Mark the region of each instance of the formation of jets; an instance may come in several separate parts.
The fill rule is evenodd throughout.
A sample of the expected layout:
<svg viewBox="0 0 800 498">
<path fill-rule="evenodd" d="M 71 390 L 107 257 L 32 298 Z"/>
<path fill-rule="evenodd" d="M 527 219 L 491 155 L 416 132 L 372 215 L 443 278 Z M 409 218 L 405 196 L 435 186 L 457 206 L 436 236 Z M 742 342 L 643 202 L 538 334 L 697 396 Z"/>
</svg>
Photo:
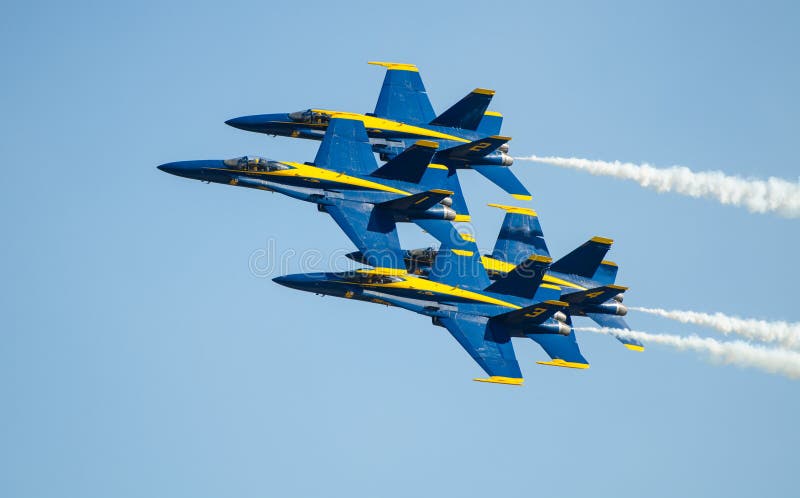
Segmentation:
<svg viewBox="0 0 800 498">
<path fill-rule="evenodd" d="M 524 381 L 512 344 L 512 337 L 527 337 L 539 344 L 551 359 L 539 364 L 575 368 L 589 368 L 575 337 L 573 317 L 587 317 L 603 327 L 627 329 L 623 296 L 627 288 L 615 284 L 618 266 L 604 258 L 613 240 L 596 236 L 553 263 L 536 212 L 529 208 L 490 203 L 506 213 L 492 254 L 480 255 L 474 236 L 460 231 L 458 223 L 471 220 L 457 174 L 460 169 L 474 169 L 518 200 L 531 200 L 531 194 L 510 170 L 513 160 L 508 154 L 509 137 L 501 136 L 502 114 L 488 110 L 494 91 L 477 88 L 438 116 L 434 112 L 416 65 L 371 61 L 387 70 L 374 113 L 365 114 L 318 109 L 287 113 L 251 115 L 225 121 L 229 125 L 247 131 L 322 141 L 313 162 L 279 161 L 252 156 L 221 160 L 195 160 L 162 164 L 158 169 L 185 178 L 276 192 L 317 205 L 318 210 L 328 213 L 358 249 L 347 256 L 366 267 L 348 272 L 306 273 L 276 277 L 274 282 L 299 290 L 398 307 L 431 317 L 433 324 L 445 328 L 489 376 L 476 381 L 518 385 Z M 396 223 L 412 222 L 441 242 L 438 248 L 402 249 Z M 642 351 L 642 344 L 621 335 L 617 338 L 629 349 Z"/>
</svg>

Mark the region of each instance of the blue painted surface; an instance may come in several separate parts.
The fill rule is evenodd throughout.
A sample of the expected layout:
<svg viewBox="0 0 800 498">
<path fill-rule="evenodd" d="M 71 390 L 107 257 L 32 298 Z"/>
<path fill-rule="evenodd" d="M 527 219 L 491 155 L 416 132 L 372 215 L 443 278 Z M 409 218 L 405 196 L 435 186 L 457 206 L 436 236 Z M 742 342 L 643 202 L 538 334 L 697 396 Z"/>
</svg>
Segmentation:
<svg viewBox="0 0 800 498">
<path fill-rule="evenodd" d="M 40 2 L 8 4 L 0 17 L 2 75 L 0 142 L 4 156 L 1 207 L 0 285 L 0 495 L 18 497 L 412 496 L 521 497 L 552 493 L 586 496 L 794 496 L 800 408 L 795 381 L 655 346 L 633 354 L 607 338 L 577 333 L 592 365 L 588 372 L 534 366 L 548 357 L 532 342 L 514 345 L 527 379 L 523 389 L 468 381 L 476 367 L 444 330 L 407 311 L 291 292 L 269 280 L 279 274 L 338 269 L 326 257 L 351 251 L 351 243 L 312 205 L 253 190 L 200 184 L 162 174 L 154 165 L 190 157 L 225 158 L 248 152 L 275 158 L 313 158 L 319 143 L 244 133 L 222 123 L 233 116 L 316 105 L 371 112 L 382 75 L 365 61 L 376 59 L 411 61 L 420 66 L 436 110 L 444 109 L 476 86 L 496 89 L 492 108 L 503 113 L 513 155 L 559 155 L 716 169 L 743 176 L 797 178 L 798 9 L 794 3 L 644 2 L 530 2 L 498 6 L 426 3 L 365 7 L 325 1 L 300 5 L 233 1 L 135 4 Z M 800 270 L 793 262 L 800 242 L 796 220 L 756 215 L 709 201 L 647 191 L 633 184 L 519 161 L 512 168 L 532 193 L 553 255 L 563 255 L 595 234 L 612 237 L 619 281 L 630 287 L 626 303 L 800 321 L 793 299 Z M 472 172 L 461 175 L 481 249 L 488 253 L 504 214 L 484 204 L 509 201 L 503 192 Z M 709 330 L 636 315 L 636 329 L 722 337 Z M 504 468 L 502 479 L 463 479 L 477 467 L 485 474 L 487 454 L 526 464 Z M 400 225 L 404 247 L 423 247 L 435 242 L 415 227 Z M 468 50 L 451 50 L 467 33 L 475 34 Z M 413 37 L 410 26 L 422 26 L 423 38 Z"/>
</svg>

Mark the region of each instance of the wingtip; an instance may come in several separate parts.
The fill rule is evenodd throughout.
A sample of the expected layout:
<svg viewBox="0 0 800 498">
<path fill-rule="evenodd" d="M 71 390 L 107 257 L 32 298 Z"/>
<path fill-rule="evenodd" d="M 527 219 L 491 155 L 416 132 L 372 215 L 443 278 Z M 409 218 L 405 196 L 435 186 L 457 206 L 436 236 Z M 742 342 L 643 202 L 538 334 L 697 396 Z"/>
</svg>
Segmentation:
<svg viewBox="0 0 800 498">
<path fill-rule="evenodd" d="M 590 365 L 587 363 L 570 362 L 560 359 L 554 359 L 551 361 L 537 361 L 536 363 L 541 365 L 550 366 L 555 366 L 567 368 L 582 369 L 588 369 Z"/>
<path fill-rule="evenodd" d="M 638 352 L 643 352 L 645 348 L 641 345 L 631 344 L 624 344 L 625 347 L 630 350 Z"/>
<path fill-rule="evenodd" d="M 524 382 L 524 378 L 515 378 L 499 376 L 491 376 L 487 378 L 474 378 L 473 380 L 478 382 L 491 383 L 510 385 L 521 386 Z"/>
<path fill-rule="evenodd" d="M 489 203 L 488 206 L 498 208 L 510 213 L 521 214 L 532 216 L 537 216 L 537 213 L 533 209 L 514 206 L 506 205 L 495 203 Z"/>
</svg>

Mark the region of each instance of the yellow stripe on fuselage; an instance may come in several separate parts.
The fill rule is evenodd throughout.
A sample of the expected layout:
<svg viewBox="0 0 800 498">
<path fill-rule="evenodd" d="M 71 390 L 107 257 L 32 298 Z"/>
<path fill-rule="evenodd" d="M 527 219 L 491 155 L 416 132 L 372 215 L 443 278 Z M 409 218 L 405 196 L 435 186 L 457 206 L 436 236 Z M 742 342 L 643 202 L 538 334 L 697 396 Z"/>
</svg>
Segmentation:
<svg viewBox="0 0 800 498">
<path fill-rule="evenodd" d="M 368 189 L 394 193 L 405 195 L 411 195 L 410 192 L 395 188 L 376 182 L 348 175 L 331 170 L 305 164 L 293 162 L 281 162 L 284 164 L 291 166 L 291 169 L 280 170 L 265 172 L 246 172 L 246 174 L 270 177 L 298 177 L 307 178 L 311 180 L 323 180 Z"/>
<path fill-rule="evenodd" d="M 423 292 L 429 292 L 447 296 L 451 296 L 480 303 L 491 304 L 516 309 L 521 309 L 520 306 L 498 299 L 476 292 L 470 291 L 454 286 L 433 281 L 426 279 L 409 276 L 403 276 L 401 281 L 386 283 L 363 284 L 361 285 L 372 287 L 416 290 Z"/>
<path fill-rule="evenodd" d="M 516 267 L 513 264 L 487 256 L 482 256 L 482 261 L 486 269 L 491 271 L 507 273 L 511 271 Z M 546 273 L 542 281 L 546 284 L 556 285 L 565 287 L 574 288 L 580 290 L 586 290 L 588 289 L 572 282 L 547 274 Z"/>
<path fill-rule="evenodd" d="M 333 118 L 338 118 L 362 121 L 368 132 L 371 130 L 396 132 L 405 134 L 442 139 L 466 143 L 469 143 L 469 140 L 456 136 L 387 119 L 370 116 L 364 114 L 318 109 L 312 109 L 312 112 L 317 112 L 326 114 Z"/>
</svg>

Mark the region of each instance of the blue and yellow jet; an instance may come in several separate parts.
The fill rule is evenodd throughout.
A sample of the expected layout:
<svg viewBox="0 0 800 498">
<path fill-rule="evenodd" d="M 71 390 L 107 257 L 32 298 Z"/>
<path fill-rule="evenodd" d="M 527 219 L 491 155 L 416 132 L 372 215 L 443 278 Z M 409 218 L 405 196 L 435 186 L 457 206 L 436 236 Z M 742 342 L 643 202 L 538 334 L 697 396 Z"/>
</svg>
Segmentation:
<svg viewBox="0 0 800 498">
<path fill-rule="evenodd" d="M 615 284 L 618 267 L 616 263 L 604 259 L 614 240 L 602 237 L 594 237 L 551 265 L 543 278 L 542 282 L 562 288 L 559 300 L 569 303 L 568 315 L 588 317 L 602 327 L 627 330 L 631 329 L 623 318 L 627 313 L 627 308 L 622 304 L 626 287 Z M 482 256 L 482 262 L 492 279 L 506 274 L 531 256 L 550 257 L 537 213 L 533 209 L 495 204 L 489 206 L 503 209 L 506 213 L 492 253 Z M 432 248 L 404 250 L 407 271 L 420 275 L 428 275 L 437 255 L 437 250 Z M 644 351 L 641 342 L 619 334 L 616 338 L 629 349 L 636 351 Z M 357 262 L 366 262 L 359 251 L 346 255 Z"/>
<path fill-rule="evenodd" d="M 552 359 L 539 364 L 583 369 L 589 366 L 579 349 L 567 310 L 570 304 L 559 299 L 560 287 L 542 282 L 551 261 L 547 256 L 534 255 L 524 260 L 511 271 L 490 281 L 473 238 L 459 233 L 451 226 L 451 235 L 444 238 L 427 277 L 413 275 L 404 270 L 382 268 L 364 269 L 348 272 L 298 274 L 279 277 L 274 280 L 281 285 L 318 294 L 336 296 L 398 307 L 431 317 L 434 324 L 445 327 L 489 376 L 476 381 L 518 385 L 524 381 L 511 343 L 511 337 L 527 337 L 538 343 Z"/>
<path fill-rule="evenodd" d="M 455 169 L 474 169 L 519 200 L 530 200 L 530 193 L 509 169 L 514 160 L 507 155 L 509 138 L 500 136 L 503 115 L 487 110 L 495 91 L 477 88 L 437 117 L 429 100 L 417 67 L 412 64 L 381 62 L 369 63 L 385 67 L 387 71 L 374 113 L 363 114 L 315 108 L 297 112 L 244 116 L 225 121 L 229 125 L 240 129 L 273 135 L 321 140 L 331 120 L 339 118 L 361 121 L 366 129 L 373 150 L 380 154 L 381 160 L 391 160 L 419 140 L 436 141 L 440 146 L 433 162 Z"/>
<path fill-rule="evenodd" d="M 469 216 L 457 176 L 445 166 L 431 161 L 438 147 L 438 143 L 420 140 L 390 161 L 379 167 L 373 154 L 362 121 L 337 118 L 331 120 L 313 163 L 283 162 L 248 156 L 234 159 L 172 162 L 158 166 L 162 171 L 191 179 L 271 191 L 317 204 L 319 210 L 329 214 L 364 255 L 364 260 L 375 267 L 405 268 L 395 222 L 412 222 L 423 225 L 435 238 L 446 237 L 453 221 L 469 221 Z"/>
</svg>

